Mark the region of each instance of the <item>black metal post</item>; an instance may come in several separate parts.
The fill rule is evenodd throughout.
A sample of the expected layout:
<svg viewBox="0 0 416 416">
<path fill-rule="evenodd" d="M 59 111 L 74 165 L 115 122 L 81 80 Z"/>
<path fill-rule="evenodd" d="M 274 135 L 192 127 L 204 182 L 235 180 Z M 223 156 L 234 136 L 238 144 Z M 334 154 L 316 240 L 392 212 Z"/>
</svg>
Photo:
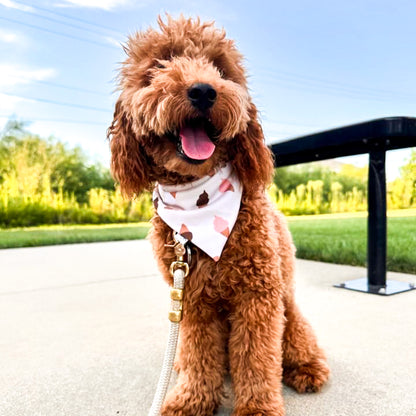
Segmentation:
<svg viewBox="0 0 416 416">
<path fill-rule="evenodd" d="M 368 284 L 370 288 L 378 292 L 380 288 L 386 287 L 386 257 L 387 245 L 386 188 L 385 157 L 385 149 L 370 151 L 369 156 L 368 191 L 368 227 L 367 242 L 368 248 L 367 250 Z"/>
<path fill-rule="evenodd" d="M 375 142 L 369 152 L 368 195 L 368 215 L 367 238 L 367 278 L 353 279 L 334 286 L 338 287 L 368 293 L 383 295 L 391 295 L 415 289 L 414 284 L 386 279 L 387 241 L 387 224 L 386 183 L 385 160 L 386 151 L 384 146 L 378 142 Z"/>
<path fill-rule="evenodd" d="M 305 136 L 279 143 L 272 144 L 271 149 L 275 157 L 275 166 L 278 167 L 345 156 L 369 153 L 368 216 L 368 227 L 367 258 L 368 268 L 367 277 L 346 281 L 334 286 L 341 288 L 382 295 L 390 295 L 416 289 L 414 284 L 386 279 L 387 224 L 386 217 L 386 189 L 385 156 L 386 151 L 403 148 L 416 146 L 416 118 L 402 117 L 388 117 Z"/>
</svg>

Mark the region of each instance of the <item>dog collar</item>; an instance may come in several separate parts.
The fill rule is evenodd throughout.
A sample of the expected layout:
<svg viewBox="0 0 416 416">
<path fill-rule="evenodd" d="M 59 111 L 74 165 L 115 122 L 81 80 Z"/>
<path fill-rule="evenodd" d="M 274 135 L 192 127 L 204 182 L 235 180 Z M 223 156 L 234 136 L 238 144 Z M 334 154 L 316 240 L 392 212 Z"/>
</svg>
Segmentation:
<svg viewBox="0 0 416 416">
<path fill-rule="evenodd" d="M 157 212 L 164 222 L 186 239 L 198 247 L 216 261 L 218 261 L 236 221 L 241 204 L 242 186 L 229 163 L 212 175 L 204 177 L 196 181 L 181 185 L 168 186 L 157 184 L 153 193 L 153 201 Z"/>
</svg>

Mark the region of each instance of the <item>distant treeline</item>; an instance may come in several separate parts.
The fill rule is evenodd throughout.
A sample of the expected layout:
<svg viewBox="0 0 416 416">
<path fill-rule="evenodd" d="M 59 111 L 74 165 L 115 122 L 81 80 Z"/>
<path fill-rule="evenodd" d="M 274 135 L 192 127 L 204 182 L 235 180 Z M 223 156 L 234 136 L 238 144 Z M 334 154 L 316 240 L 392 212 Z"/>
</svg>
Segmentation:
<svg viewBox="0 0 416 416">
<path fill-rule="evenodd" d="M 108 168 L 98 163 L 91 164 L 80 148 L 70 148 L 61 142 L 53 139 L 43 139 L 26 131 L 22 123 L 9 121 L 0 137 L 0 227 L 18 227 L 45 224 L 88 223 L 105 223 L 139 221 L 148 220 L 152 214 L 151 202 L 149 194 L 144 194 L 132 202 L 125 200 L 115 185 Z"/>
<path fill-rule="evenodd" d="M 287 215 L 298 215 L 363 211 L 367 210 L 367 193 L 368 167 L 360 168 L 347 164 L 341 165 L 339 172 L 318 163 L 309 164 L 286 167 L 276 169 L 273 186 L 269 189 L 269 194 L 280 210 Z M 400 177 L 387 184 L 387 199 L 388 209 L 400 209 L 416 207 L 416 151 L 412 150 L 411 157 L 401 168 L 401 173 Z"/>
<path fill-rule="evenodd" d="M 71 148 L 56 139 L 44 139 L 27 131 L 22 123 L 10 121 L 0 136 L 0 227 L 18 227 L 44 224 L 132 222 L 149 220 L 153 212 L 150 193 L 144 193 L 133 201 L 125 200 L 111 177 L 109 169 L 98 163 L 91 163 L 79 147 Z M 351 165 L 343 165 L 339 171 L 334 171 L 324 165 L 315 163 L 276 169 L 273 185 L 268 189 L 272 199 L 285 214 L 292 215 L 362 211 L 367 209 L 367 168 L 358 168 Z M 388 205 L 389 209 L 416 207 L 416 151 L 413 151 L 410 160 L 401 168 L 401 177 L 388 184 Z"/>
</svg>

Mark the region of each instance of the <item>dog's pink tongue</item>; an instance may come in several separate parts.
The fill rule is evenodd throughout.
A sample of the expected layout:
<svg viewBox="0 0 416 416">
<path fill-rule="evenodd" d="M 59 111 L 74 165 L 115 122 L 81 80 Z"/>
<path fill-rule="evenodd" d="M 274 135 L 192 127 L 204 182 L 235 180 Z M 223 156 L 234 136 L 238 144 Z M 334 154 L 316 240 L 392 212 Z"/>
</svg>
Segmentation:
<svg viewBox="0 0 416 416">
<path fill-rule="evenodd" d="M 215 145 L 209 138 L 204 129 L 200 127 L 185 126 L 181 128 L 180 133 L 180 137 L 182 141 L 182 148 L 185 155 L 192 159 L 199 160 L 203 160 L 207 159 L 214 153 L 215 149 Z"/>
</svg>

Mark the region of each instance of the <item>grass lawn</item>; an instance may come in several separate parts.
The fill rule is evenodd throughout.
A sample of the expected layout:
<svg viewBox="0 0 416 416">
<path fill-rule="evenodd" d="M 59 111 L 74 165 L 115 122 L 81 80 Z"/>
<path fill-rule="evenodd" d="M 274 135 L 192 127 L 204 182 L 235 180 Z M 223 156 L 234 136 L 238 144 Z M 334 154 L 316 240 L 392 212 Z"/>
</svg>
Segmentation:
<svg viewBox="0 0 416 416">
<path fill-rule="evenodd" d="M 339 218 L 335 215 L 332 219 L 329 215 L 325 218 L 313 217 L 297 217 L 289 218 L 289 224 L 297 250 L 297 257 L 300 258 L 335 263 L 365 266 L 366 262 L 367 244 L 366 234 L 367 230 L 367 220 L 365 216 L 360 216 L 348 218 Z M 416 274 L 416 216 L 403 217 L 393 215 L 388 218 L 388 253 L 387 266 L 388 270 Z"/>
<path fill-rule="evenodd" d="M 356 213 L 352 214 L 336 214 L 309 216 L 289 217 L 289 224 L 297 249 L 297 257 L 301 258 L 335 263 L 365 266 L 366 260 L 366 230 L 367 226 L 366 213 Z M 0 248 L 9 248 L 86 242 L 128 240 L 144 238 L 150 227 L 148 223 L 138 223 L 136 224 L 85 225 L 59 226 L 50 226 L 4 230 L 0 228 Z M 389 213 L 388 226 L 388 259 L 387 264 L 388 270 L 416 274 L 416 209 L 411 210 L 393 211 Z"/>
<path fill-rule="evenodd" d="M 97 225 L 78 225 L 46 226 L 25 228 L 7 229 L 0 229 L 0 248 L 12 248 L 38 246 L 49 245 L 92 242 L 126 240 L 145 238 L 150 227 L 149 223 L 135 223 L 133 224 L 119 224 Z"/>
</svg>

